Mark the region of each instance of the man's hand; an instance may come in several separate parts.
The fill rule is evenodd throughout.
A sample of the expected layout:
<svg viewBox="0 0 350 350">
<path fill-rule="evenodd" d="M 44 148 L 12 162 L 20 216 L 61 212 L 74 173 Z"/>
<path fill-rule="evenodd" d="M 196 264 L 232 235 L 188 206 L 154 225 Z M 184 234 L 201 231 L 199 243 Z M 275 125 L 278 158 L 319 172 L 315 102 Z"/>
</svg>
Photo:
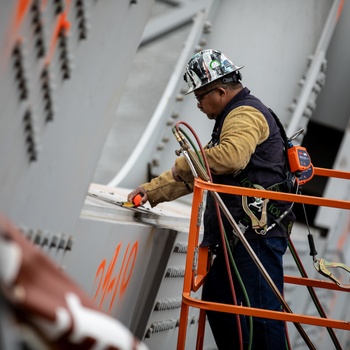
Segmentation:
<svg viewBox="0 0 350 350">
<path fill-rule="evenodd" d="M 128 194 L 127 199 L 129 202 L 133 202 L 134 197 L 138 194 L 140 194 L 142 198 L 140 205 L 141 205 L 145 204 L 148 200 L 148 196 L 146 191 L 145 191 L 143 187 L 140 186 L 138 187 L 130 193 Z"/>
<path fill-rule="evenodd" d="M 175 181 L 180 182 L 184 180 L 179 176 L 177 171 L 175 165 L 173 165 L 171 171 L 172 169 L 172 175 Z"/>
</svg>

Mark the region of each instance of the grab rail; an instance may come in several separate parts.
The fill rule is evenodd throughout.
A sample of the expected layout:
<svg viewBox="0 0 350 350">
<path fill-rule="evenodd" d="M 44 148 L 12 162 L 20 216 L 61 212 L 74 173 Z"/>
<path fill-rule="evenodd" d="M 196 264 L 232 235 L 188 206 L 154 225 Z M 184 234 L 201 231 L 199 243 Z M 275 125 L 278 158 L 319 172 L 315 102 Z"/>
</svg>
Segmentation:
<svg viewBox="0 0 350 350">
<path fill-rule="evenodd" d="M 236 314 L 260 317 L 300 323 L 324 327 L 336 328 L 350 331 L 350 322 L 346 321 L 305 315 L 260 309 L 243 306 L 223 304 L 203 301 L 191 297 L 191 291 L 195 292 L 203 285 L 206 276 L 209 270 L 209 252 L 207 247 L 200 247 L 198 242 L 201 225 L 202 207 L 203 195 L 205 190 L 214 192 L 266 198 L 314 205 L 330 207 L 350 210 L 350 201 L 324 198 L 306 195 L 285 193 L 265 190 L 215 184 L 203 181 L 195 178 L 194 185 L 192 207 L 189 231 L 188 244 L 188 250 L 186 261 L 179 328 L 177 350 L 183 350 L 185 349 L 189 307 L 199 308 L 200 312 L 198 325 L 196 350 L 203 349 L 205 324 L 205 310 L 211 310 Z M 322 280 L 291 276 L 285 276 L 284 279 L 286 283 L 346 292 L 350 289 L 345 289 L 332 282 Z M 314 167 L 314 175 L 340 178 L 350 180 L 350 173 L 342 171 Z"/>
</svg>

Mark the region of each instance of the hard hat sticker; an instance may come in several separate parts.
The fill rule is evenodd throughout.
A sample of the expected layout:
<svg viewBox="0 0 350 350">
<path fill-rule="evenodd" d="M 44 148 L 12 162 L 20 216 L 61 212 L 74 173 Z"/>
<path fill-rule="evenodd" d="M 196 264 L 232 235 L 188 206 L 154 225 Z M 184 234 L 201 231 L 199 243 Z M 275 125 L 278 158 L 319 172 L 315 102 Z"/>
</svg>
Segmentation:
<svg viewBox="0 0 350 350">
<path fill-rule="evenodd" d="M 220 67 L 221 64 L 220 63 L 218 60 L 214 60 L 210 62 L 210 68 L 212 69 L 216 69 L 214 68 Z"/>
</svg>

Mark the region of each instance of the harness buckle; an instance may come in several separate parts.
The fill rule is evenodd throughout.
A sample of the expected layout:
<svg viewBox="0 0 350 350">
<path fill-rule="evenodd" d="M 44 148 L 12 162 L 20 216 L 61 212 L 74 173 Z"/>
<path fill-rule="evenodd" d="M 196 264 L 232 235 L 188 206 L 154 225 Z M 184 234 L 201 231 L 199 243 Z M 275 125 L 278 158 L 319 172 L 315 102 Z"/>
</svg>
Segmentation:
<svg viewBox="0 0 350 350">
<path fill-rule="evenodd" d="M 252 226 L 256 233 L 260 235 L 265 235 L 267 231 L 267 204 L 270 200 L 266 198 L 264 199 L 258 197 L 254 197 L 254 202 L 248 204 L 248 196 L 242 196 L 242 206 L 244 210 L 251 220 Z M 259 220 L 256 216 L 250 208 L 250 207 L 254 208 L 261 214 Z M 264 190 L 262 186 L 256 184 L 252 184 L 254 188 Z"/>
<path fill-rule="evenodd" d="M 256 228 L 255 231 L 256 234 L 264 236 L 269 231 L 269 227 L 265 227 L 260 229 L 258 228 Z"/>
<path fill-rule="evenodd" d="M 258 213 L 262 212 L 263 208 L 264 202 L 262 198 L 254 197 L 255 199 L 255 201 L 251 203 L 248 204 L 249 208 L 251 207 L 256 209 Z"/>
</svg>

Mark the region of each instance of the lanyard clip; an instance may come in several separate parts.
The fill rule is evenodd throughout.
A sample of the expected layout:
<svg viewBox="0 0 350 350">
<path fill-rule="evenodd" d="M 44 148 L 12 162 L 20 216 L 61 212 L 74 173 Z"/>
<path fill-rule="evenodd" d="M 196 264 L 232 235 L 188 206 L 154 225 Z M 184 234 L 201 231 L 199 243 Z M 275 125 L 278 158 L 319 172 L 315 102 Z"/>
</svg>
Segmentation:
<svg viewBox="0 0 350 350">
<path fill-rule="evenodd" d="M 319 273 L 335 282 L 339 287 L 347 289 L 350 289 L 350 283 L 346 284 L 343 283 L 338 280 L 331 271 L 328 270 L 328 268 L 340 268 L 350 273 L 350 267 L 342 263 L 333 262 L 329 262 L 324 259 L 320 258 L 322 259 L 316 259 L 314 262 L 314 266 L 315 268 Z"/>
<path fill-rule="evenodd" d="M 242 196 L 242 206 L 245 212 L 249 217 L 252 223 L 252 227 L 256 233 L 261 235 L 265 235 L 267 231 L 267 204 L 269 201 L 269 199 L 265 199 L 254 197 L 254 202 L 248 204 L 248 200 L 247 196 Z M 253 183 L 253 188 L 258 189 L 264 190 L 265 189 L 261 186 Z M 260 213 L 260 219 L 258 219 L 254 212 L 249 208 L 252 207 L 256 212 Z"/>
</svg>

